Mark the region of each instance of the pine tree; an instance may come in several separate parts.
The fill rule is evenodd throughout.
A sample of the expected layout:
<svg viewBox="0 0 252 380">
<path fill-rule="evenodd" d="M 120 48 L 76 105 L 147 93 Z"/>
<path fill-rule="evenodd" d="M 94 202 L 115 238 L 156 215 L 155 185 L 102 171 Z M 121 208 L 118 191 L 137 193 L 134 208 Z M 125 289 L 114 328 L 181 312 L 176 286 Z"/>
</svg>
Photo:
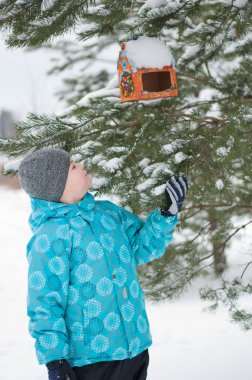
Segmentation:
<svg viewBox="0 0 252 380">
<path fill-rule="evenodd" d="M 82 65 L 77 76 L 66 79 L 58 96 L 64 98 L 69 106 L 62 115 L 38 115 L 30 113 L 25 121 L 16 123 L 16 139 L 0 139 L 0 149 L 8 154 L 10 158 L 16 158 L 32 149 L 38 149 L 44 146 L 59 146 L 77 155 L 97 178 L 94 196 L 110 193 L 118 195 L 122 206 L 129 206 L 133 212 L 143 217 L 154 208 L 160 206 L 164 200 L 164 184 L 172 174 L 187 175 L 191 184 L 177 230 L 180 237 L 178 242 L 169 246 L 165 255 L 161 258 L 138 268 L 139 274 L 147 296 L 154 301 L 176 297 L 186 290 L 195 277 L 214 273 L 221 284 L 217 289 L 202 288 L 200 292 L 202 299 L 212 301 L 211 310 L 216 309 L 221 302 L 228 307 L 233 322 L 238 322 L 245 330 L 252 327 L 252 314 L 238 307 L 239 296 L 251 293 L 251 286 L 245 281 L 251 262 L 244 265 L 240 276 L 228 281 L 224 277 L 227 266 L 225 254 L 228 250 L 232 238 L 251 223 L 251 161 L 252 151 L 250 147 L 252 112 L 252 58 L 251 30 L 252 26 L 252 3 L 244 0 L 208 1 L 168 1 L 164 0 L 130 1 L 69 2 L 64 4 L 59 1 L 32 1 L 5 1 L 0 2 L 0 27 L 7 32 L 5 37 L 7 46 L 37 48 L 45 46 L 62 50 L 63 59 L 51 71 L 51 75 L 74 65 Z M 141 35 L 154 36 L 166 41 L 175 56 L 179 93 L 179 97 L 149 101 L 120 103 L 115 61 L 114 69 L 85 74 L 85 70 L 108 46 L 120 46 L 119 42 Z M 49 40 L 68 31 L 74 31 L 77 40 L 69 42 L 64 40 L 54 44 Z M 14 169 L 5 171 L 6 175 L 17 174 Z M 239 222 L 245 216 L 248 222 Z"/>
</svg>

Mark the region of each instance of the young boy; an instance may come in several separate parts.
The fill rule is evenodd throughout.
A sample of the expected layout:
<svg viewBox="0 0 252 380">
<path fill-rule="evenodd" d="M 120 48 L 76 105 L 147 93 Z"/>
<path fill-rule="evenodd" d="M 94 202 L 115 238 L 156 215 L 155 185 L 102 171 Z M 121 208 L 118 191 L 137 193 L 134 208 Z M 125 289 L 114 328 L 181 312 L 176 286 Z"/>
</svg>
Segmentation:
<svg viewBox="0 0 252 380">
<path fill-rule="evenodd" d="M 166 184 L 167 203 L 165 208 L 158 208 L 151 212 L 145 222 L 131 212 L 109 201 L 95 200 L 93 195 L 88 191 L 92 183 L 91 177 L 85 170 L 83 164 L 74 162 L 68 152 L 58 148 L 43 148 L 28 155 L 21 162 L 19 168 L 20 183 L 31 199 L 32 212 L 29 218 L 29 222 L 33 235 L 27 245 L 28 275 L 27 314 L 29 318 L 29 332 L 35 340 L 35 347 L 38 363 L 47 365 L 49 380 L 125 380 L 146 380 L 149 361 L 148 347 L 153 343 L 145 307 L 144 295 L 137 276 L 136 266 L 149 262 L 162 256 L 172 239 L 172 232 L 178 222 L 177 214 L 181 209 L 188 187 L 186 177 L 175 177 Z"/>
</svg>

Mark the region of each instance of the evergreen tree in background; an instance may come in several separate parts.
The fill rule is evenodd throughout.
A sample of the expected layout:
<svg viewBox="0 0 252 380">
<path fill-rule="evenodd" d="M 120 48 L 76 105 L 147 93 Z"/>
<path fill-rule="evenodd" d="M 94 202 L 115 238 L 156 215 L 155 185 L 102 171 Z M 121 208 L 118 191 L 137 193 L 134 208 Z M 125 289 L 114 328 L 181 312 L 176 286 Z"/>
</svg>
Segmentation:
<svg viewBox="0 0 252 380">
<path fill-rule="evenodd" d="M 179 237 L 177 244 L 170 245 L 166 254 L 159 259 L 138 268 L 140 279 L 147 297 L 155 301 L 179 296 L 190 284 L 191 280 L 201 274 L 209 275 L 213 273 L 221 281 L 217 289 L 205 288 L 200 291 L 201 298 L 213 301 L 210 309 L 215 309 L 222 303 L 228 307 L 233 322 L 238 322 L 245 329 L 252 328 L 252 314 L 238 306 L 239 298 L 245 294 L 251 294 L 252 288 L 248 278 L 252 260 L 242 265 L 239 277 L 225 279 L 226 254 L 232 238 L 249 224 L 252 210 L 251 195 L 252 76 L 252 3 L 245 0 L 202 1 L 198 0 L 190 1 L 149 0 L 145 1 L 85 1 L 65 2 L 48 0 L 6 1 L 0 2 L 0 24 L 8 47 L 50 48 L 62 51 L 62 60 L 51 69 L 51 75 L 75 67 L 74 74 L 65 79 L 58 97 L 65 100 L 68 106 L 62 115 L 38 115 L 30 113 L 25 121 L 16 123 L 16 139 L 0 139 L 0 150 L 6 152 L 10 158 L 17 158 L 31 150 L 48 146 L 66 149 L 85 162 L 88 169 L 96 178 L 93 190 L 95 196 L 109 193 L 118 195 L 122 206 L 130 206 L 133 212 L 144 217 L 153 209 L 162 205 L 164 198 L 164 186 L 172 174 L 185 175 L 189 178 L 190 186 L 177 230 Z M 179 97 L 135 102 L 120 103 L 116 63 L 118 54 L 111 58 L 111 69 L 103 67 L 92 73 L 89 69 L 96 62 L 106 62 L 102 55 L 111 48 L 119 50 L 121 41 L 143 35 L 157 37 L 166 41 L 175 56 L 179 93 Z M 53 42 L 53 37 L 62 35 L 66 32 L 73 32 L 74 38 Z M 4 174 L 11 175 L 17 172 L 9 167 Z"/>
</svg>

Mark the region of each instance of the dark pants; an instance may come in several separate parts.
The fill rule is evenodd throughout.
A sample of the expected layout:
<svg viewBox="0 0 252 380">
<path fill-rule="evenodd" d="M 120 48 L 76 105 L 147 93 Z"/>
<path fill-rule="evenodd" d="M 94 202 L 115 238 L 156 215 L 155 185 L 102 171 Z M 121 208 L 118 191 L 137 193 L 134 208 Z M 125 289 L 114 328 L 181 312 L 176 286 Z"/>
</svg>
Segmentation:
<svg viewBox="0 0 252 380">
<path fill-rule="evenodd" d="M 131 359 L 118 360 L 108 361 L 103 361 L 90 364 L 79 367 L 71 367 L 75 373 L 78 380 L 146 380 L 147 376 L 147 370 L 149 363 L 149 355 L 148 348 L 141 353 Z"/>
</svg>

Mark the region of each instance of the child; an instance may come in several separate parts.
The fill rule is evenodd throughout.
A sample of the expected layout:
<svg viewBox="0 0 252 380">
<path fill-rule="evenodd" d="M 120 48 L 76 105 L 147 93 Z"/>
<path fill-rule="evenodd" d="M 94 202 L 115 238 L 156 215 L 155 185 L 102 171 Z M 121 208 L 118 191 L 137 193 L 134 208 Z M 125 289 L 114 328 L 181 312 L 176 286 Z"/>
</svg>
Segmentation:
<svg viewBox="0 0 252 380">
<path fill-rule="evenodd" d="M 172 232 L 178 222 L 177 214 L 181 209 L 188 187 L 186 177 L 175 177 L 166 184 L 167 205 L 164 209 L 158 208 L 151 212 L 145 222 L 131 212 L 109 201 L 95 200 L 93 195 L 88 191 L 92 183 L 91 177 L 84 169 L 83 164 L 74 162 L 67 151 L 57 148 L 43 148 L 28 155 L 21 162 L 19 168 L 19 179 L 23 188 L 31 198 L 32 213 L 28 219 L 33 235 L 27 245 L 28 275 L 27 314 L 29 318 L 29 332 L 35 340 L 35 347 L 38 363 L 47 365 L 49 380 L 106 380 L 146 380 L 149 361 L 148 347 L 153 343 L 145 307 L 144 295 L 137 276 L 136 266 L 149 262 L 162 256 L 172 239 Z"/>
</svg>

